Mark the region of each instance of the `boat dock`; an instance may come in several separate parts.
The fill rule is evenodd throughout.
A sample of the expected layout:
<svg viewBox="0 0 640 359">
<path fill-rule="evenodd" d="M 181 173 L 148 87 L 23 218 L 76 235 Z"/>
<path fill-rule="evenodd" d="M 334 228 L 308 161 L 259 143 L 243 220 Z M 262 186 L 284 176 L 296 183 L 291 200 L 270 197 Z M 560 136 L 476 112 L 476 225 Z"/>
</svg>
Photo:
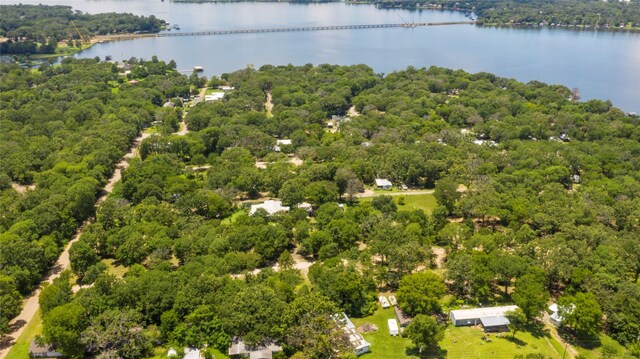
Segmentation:
<svg viewBox="0 0 640 359">
<path fill-rule="evenodd" d="M 261 33 L 291 32 L 306 31 L 348 30 L 363 29 L 392 28 L 412 28 L 432 26 L 461 25 L 474 25 L 477 21 L 460 21 L 456 22 L 432 22 L 410 23 L 382 24 L 345 25 L 331 26 L 298 27 L 280 28 L 248 29 L 224 30 L 189 32 L 160 33 L 155 36 L 162 37 L 191 36 L 229 35 L 238 34 Z"/>
</svg>

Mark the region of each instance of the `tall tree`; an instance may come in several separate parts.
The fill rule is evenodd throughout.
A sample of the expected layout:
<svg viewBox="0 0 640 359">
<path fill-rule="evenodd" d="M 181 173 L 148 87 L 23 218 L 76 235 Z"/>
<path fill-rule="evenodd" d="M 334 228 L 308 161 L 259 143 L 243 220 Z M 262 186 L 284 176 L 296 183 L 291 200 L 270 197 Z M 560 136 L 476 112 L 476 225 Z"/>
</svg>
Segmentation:
<svg viewBox="0 0 640 359">
<path fill-rule="evenodd" d="M 538 317 L 545 308 L 549 297 L 549 294 L 545 286 L 544 277 L 536 274 L 528 274 L 523 276 L 516 281 L 515 289 L 512 295 L 513 300 L 523 312 L 528 322 L 529 322 Z"/>
<path fill-rule="evenodd" d="M 427 315 L 419 314 L 414 318 L 405 331 L 406 335 L 418 349 L 422 352 L 426 350 L 437 348 L 438 344 L 444 337 L 444 329 L 442 326 L 438 325 L 434 317 Z"/>
<path fill-rule="evenodd" d="M 440 309 L 439 300 L 444 294 L 446 290 L 444 282 L 440 276 L 433 272 L 422 272 L 406 275 L 401 279 L 399 288 L 397 292 L 398 304 L 404 311 L 413 316 L 420 314 L 432 314 Z"/>
</svg>

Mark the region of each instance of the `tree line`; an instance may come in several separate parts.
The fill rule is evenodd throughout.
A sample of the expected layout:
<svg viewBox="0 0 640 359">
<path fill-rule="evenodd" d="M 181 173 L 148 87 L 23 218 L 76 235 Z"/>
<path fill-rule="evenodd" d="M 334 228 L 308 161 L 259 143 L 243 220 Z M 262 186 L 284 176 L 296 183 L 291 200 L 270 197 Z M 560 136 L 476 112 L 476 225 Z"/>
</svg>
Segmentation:
<svg viewBox="0 0 640 359">
<path fill-rule="evenodd" d="M 0 19 L 0 36 L 8 38 L 8 40 L 0 43 L 0 52 L 4 54 L 53 54 L 59 41 L 67 40 L 71 43 L 89 39 L 97 35 L 118 34 L 124 34 L 138 32 L 158 32 L 166 25 L 165 21 L 157 18 L 153 15 L 147 17 L 124 13 L 112 13 L 90 14 L 72 10 L 71 6 L 27 5 L 22 4 L 18 5 L 0 5 L 0 12 L 4 15 Z"/>
<path fill-rule="evenodd" d="M 3 282 L 0 324 L 3 332 L 7 330 L 7 322 L 20 311 L 22 297 L 30 293 L 55 261 L 66 242 L 72 237 L 81 223 L 95 214 L 94 205 L 101 188 L 113 172 L 115 166 L 142 128 L 151 123 L 176 79 L 187 81 L 181 76 L 176 78 L 162 70 L 162 75 L 149 75 L 147 85 L 131 86 L 113 63 L 97 63 L 94 59 L 84 60 L 64 59 L 60 65 L 52 66 L 45 63 L 37 69 L 22 69 L 16 65 L 2 64 L 0 68 L 0 85 L 2 92 L 0 103 L 1 152 L 0 169 L 0 276 Z M 163 79 L 165 91 L 154 83 L 156 76 Z"/>
<path fill-rule="evenodd" d="M 405 1 L 373 0 L 368 2 L 373 3 L 382 8 L 425 9 L 433 9 L 455 11 L 463 11 L 476 16 L 478 24 L 489 25 L 553 26 L 575 28 L 594 28 L 602 30 L 629 29 L 640 29 L 640 8 L 637 0 L 625 1 L 575 0 L 532 0 L 528 1 L 508 0 L 473 0 L 462 2 L 451 0 L 411 0 Z"/>
</svg>

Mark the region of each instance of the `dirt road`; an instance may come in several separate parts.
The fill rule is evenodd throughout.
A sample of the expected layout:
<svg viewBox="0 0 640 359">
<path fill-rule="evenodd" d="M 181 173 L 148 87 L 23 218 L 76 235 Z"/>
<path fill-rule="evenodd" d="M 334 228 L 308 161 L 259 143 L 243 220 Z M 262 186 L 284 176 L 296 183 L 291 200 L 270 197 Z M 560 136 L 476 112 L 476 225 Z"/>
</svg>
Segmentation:
<svg viewBox="0 0 640 359">
<path fill-rule="evenodd" d="M 10 338 L 10 343 L 7 347 L 0 349 L 0 359 L 4 359 L 12 347 L 16 340 L 22 333 L 27 324 L 32 320 L 39 307 L 39 297 L 43 283 L 52 283 L 54 279 L 58 278 L 63 271 L 70 267 L 69 250 L 74 243 L 78 240 L 91 220 L 87 220 L 81 225 L 76 233 L 71 240 L 67 244 L 54 265 L 43 280 L 40 287 L 34 291 L 34 293 L 24 301 L 22 310 L 20 314 L 9 323 L 13 331 L 8 335 Z M 115 183 L 121 179 L 122 171 L 128 167 L 128 160 L 138 155 L 138 148 L 143 140 L 149 136 L 149 133 L 143 132 L 140 136 L 135 139 L 129 151 L 117 165 L 113 174 L 103 189 L 101 196 L 96 200 L 96 205 L 102 203 L 113 190 Z"/>
</svg>

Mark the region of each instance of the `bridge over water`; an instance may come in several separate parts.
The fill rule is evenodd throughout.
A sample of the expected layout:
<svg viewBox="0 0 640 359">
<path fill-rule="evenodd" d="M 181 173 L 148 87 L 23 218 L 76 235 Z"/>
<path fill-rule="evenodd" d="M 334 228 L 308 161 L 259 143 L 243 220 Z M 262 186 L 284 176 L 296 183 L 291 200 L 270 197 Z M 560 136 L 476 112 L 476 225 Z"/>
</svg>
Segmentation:
<svg viewBox="0 0 640 359">
<path fill-rule="evenodd" d="M 169 32 L 156 34 L 159 37 L 195 36 L 220 35 L 245 34 L 254 33 L 296 32 L 297 31 L 315 31 L 338 30 L 368 29 L 385 28 L 412 28 L 432 26 L 459 25 L 463 25 L 476 24 L 476 21 L 460 21 L 456 22 L 428 22 L 412 23 L 390 24 L 374 24 L 352 25 L 326 26 L 300 27 L 276 28 L 252 29 L 220 30 L 207 31 L 189 32 Z"/>
</svg>

